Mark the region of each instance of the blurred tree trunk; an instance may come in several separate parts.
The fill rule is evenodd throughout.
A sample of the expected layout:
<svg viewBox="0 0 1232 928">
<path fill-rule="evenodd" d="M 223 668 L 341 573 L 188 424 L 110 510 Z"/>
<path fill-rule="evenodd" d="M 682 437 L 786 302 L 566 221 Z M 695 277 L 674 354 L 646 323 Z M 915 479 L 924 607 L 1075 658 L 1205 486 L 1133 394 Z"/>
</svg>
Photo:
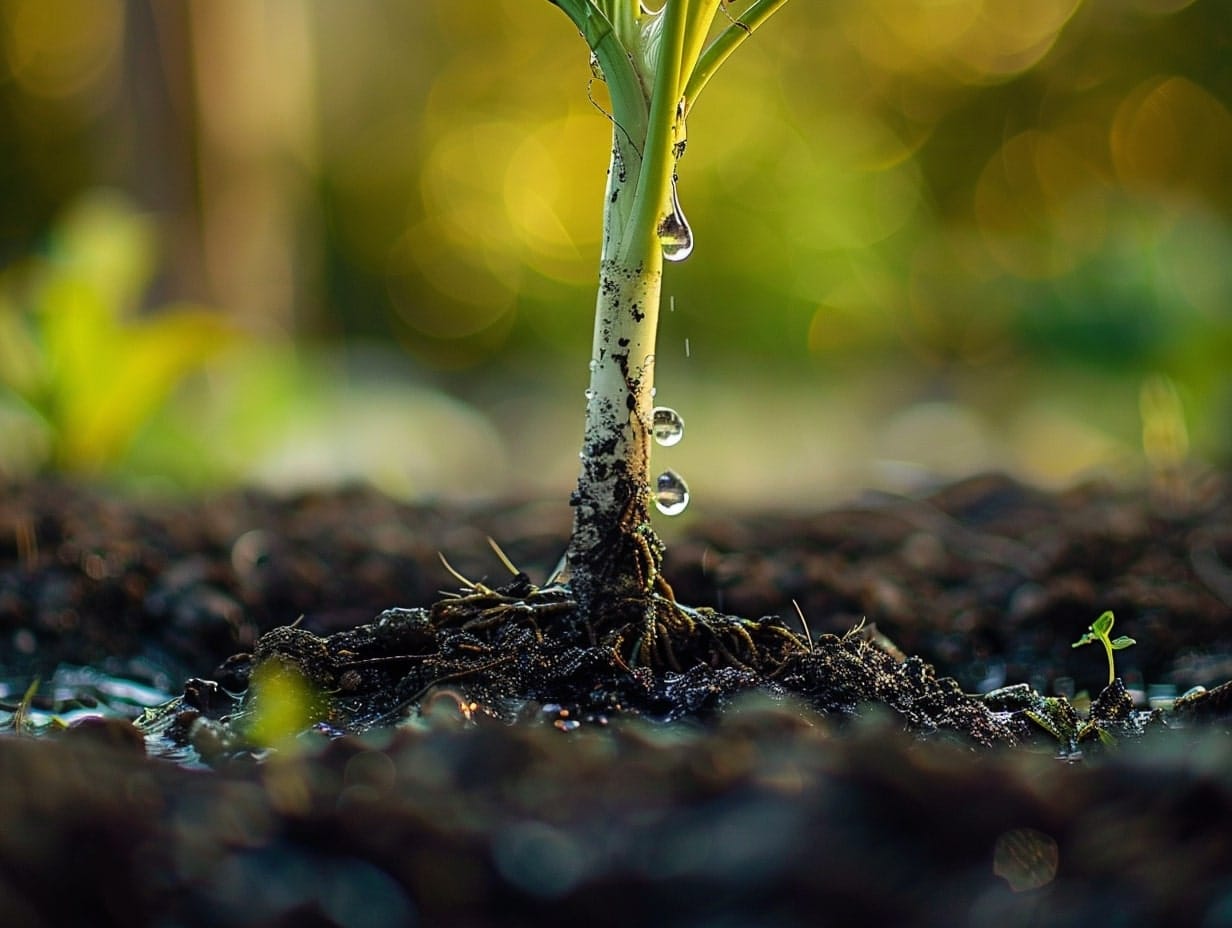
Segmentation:
<svg viewBox="0 0 1232 928">
<path fill-rule="evenodd" d="M 209 302 L 212 298 L 203 263 L 195 165 L 196 115 L 190 68 L 190 36 L 182 7 L 144 0 L 126 5 L 124 85 L 121 103 L 127 113 L 121 118 L 129 154 L 120 173 L 124 187 L 133 193 L 140 206 L 158 212 L 164 234 L 157 294 L 150 295 L 153 302 L 186 299 Z"/>
<path fill-rule="evenodd" d="M 317 167 L 315 119 L 315 61 L 312 46 L 312 5 L 298 0 L 190 0 L 172 8 L 186 18 L 192 94 L 196 110 L 196 164 L 202 265 L 211 301 L 259 329 L 287 331 L 311 312 L 318 243 L 305 202 Z"/>
</svg>

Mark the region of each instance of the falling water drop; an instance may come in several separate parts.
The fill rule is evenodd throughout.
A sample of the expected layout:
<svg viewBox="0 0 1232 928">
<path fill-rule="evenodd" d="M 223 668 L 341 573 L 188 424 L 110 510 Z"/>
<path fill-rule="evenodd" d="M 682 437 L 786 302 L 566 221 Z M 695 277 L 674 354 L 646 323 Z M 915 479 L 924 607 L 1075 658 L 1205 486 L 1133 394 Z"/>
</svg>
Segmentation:
<svg viewBox="0 0 1232 928">
<path fill-rule="evenodd" d="M 677 262 L 685 260 L 693 251 L 693 237 L 691 229 L 681 209 L 677 189 L 677 177 L 673 174 L 671 193 L 671 210 L 660 222 L 657 229 L 664 258 L 669 261 Z"/>
<path fill-rule="evenodd" d="M 690 498 L 688 488 L 682 477 L 670 468 L 657 477 L 654 501 L 657 509 L 666 516 L 674 516 L 683 512 L 688 505 Z"/>
<path fill-rule="evenodd" d="M 678 444 L 683 437 L 684 423 L 679 414 L 672 408 L 659 406 L 652 409 L 652 434 L 657 443 L 662 446 L 669 447 Z"/>
</svg>

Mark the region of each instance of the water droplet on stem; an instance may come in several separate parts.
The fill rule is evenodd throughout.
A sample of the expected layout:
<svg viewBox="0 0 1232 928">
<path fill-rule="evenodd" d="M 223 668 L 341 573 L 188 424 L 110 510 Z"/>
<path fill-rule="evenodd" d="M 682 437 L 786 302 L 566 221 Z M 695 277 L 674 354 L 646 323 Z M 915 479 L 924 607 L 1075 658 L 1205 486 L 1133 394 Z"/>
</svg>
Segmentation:
<svg viewBox="0 0 1232 928">
<path fill-rule="evenodd" d="M 657 443 L 662 446 L 669 447 L 678 444 L 683 437 L 684 421 L 674 409 L 660 406 L 652 409 L 652 435 Z"/>
<path fill-rule="evenodd" d="M 654 499 L 655 506 L 663 515 L 672 516 L 680 514 L 687 508 L 690 497 L 687 485 L 681 476 L 669 468 L 657 478 Z"/>
<path fill-rule="evenodd" d="M 657 231 L 665 260 L 676 262 L 685 260 L 693 251 L 693 237 L 691 229 L 681 209 L 677 189 L 677 177 L 673 174 L 671 189 L 671 211 L 660 221 Z"/>
</svg>

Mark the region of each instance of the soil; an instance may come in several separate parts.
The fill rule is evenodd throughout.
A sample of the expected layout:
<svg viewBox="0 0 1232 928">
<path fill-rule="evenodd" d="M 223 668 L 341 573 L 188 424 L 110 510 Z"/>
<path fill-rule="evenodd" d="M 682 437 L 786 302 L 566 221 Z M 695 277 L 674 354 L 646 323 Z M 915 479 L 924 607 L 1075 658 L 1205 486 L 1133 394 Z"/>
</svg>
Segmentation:
<svg viewBox="0 0 1232 928">
<path fill-rule="evenodd" d="M 1232 924 L 1232 693 L 1232 526 L 1232 491 L 1220 475 L 1127 492 L 1099 483 L 1051 494 L 990 474 L 916 498 L 873 496 L 818 514 L 731 513 L 688 522 L 666 559 L 681 631 L 589 627 L 545 581 L 565 544 L 568 507 L 532 503 L 462 508 L 399 505 L 362 488 L 285 498 L 243 491 L 195 501 L 140 500 L 78 485 L 40 481 L 0 487 L 0 655 L 10 727 L 20 731 L 27 708 L 75 719 L 55 736 L 0 738 L 0 905 L 5 925 L 449 925 L 646 922 L 672 924 L 1084 924 L 1118 915 L 1122 924 Z M 23 704 L 25 684 L 71 664 L 183 695 L 134 726 L 93 696 L 52 687 Z M 271 753 L 253 734 L 262 668 L 308 683 L 310 731 Z M 1114 686 L 1101 648 L 1071 646 L 1104 609 L 1137 644 L 1117 653 Z M 1202 686 L 1165 713 L 1146 708 L 1147 694 L 1178 694 Z M 167 744 L 191 745 L 178 764 L 151 756 Z M 515 566 L 512 575 L 486 542 L 490 536 Z"/>
</svg>

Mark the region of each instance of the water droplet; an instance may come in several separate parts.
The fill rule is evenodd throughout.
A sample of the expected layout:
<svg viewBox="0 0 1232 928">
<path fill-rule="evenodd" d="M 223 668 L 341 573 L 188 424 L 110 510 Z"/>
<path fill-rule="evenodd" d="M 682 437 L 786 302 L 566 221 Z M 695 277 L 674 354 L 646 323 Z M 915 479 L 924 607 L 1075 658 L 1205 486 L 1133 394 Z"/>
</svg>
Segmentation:
<svg viewBox="0 0 1232 928">
<path fill-rule="evenodd" d="M 594 395 L 594 391 L 588 387 L 584 392 L 585 397 L 588 401 L 592 399 Z"/>
<path fill-rule="evenodd" d="M 673 175 L 671 193 L 671 210 L 660 222 L 657 230 L 665 260 L 676 262 L 685 260 L 693 251 L 693 237 L 691 229 L 680 207 L 675 174 Z"/>
<path fill-rule="evenodd" d="M 655 407 L 652 411 L 652 434 L 657 443 L 662 446 L 669 447 L 678 444 L 683 436 L 684 424 L 683 420 L 675 410 L 668 407 Z"/>
<path fill-rule="evenodd" d="M 589 62 L 592 75 L 595 79 L 606 82 L 606 79 L 601 66 L 597 54 L 591 53 Z"/>
<path fill-rule="evenodd" d="M 598 359 L 591 359 L 588 364 L 588 368 L 592 373 L 598 370 L 599 364 Z"/>
<path fill-rule="evenodd" d="M 657 509 L 666 516 L 674 516 L 683 512 L 688 505 L 690 498 L 688 488 L 682 477 L 674 471 L 669 469 L 657 477 L 654 501 Z"/>
</svg>

